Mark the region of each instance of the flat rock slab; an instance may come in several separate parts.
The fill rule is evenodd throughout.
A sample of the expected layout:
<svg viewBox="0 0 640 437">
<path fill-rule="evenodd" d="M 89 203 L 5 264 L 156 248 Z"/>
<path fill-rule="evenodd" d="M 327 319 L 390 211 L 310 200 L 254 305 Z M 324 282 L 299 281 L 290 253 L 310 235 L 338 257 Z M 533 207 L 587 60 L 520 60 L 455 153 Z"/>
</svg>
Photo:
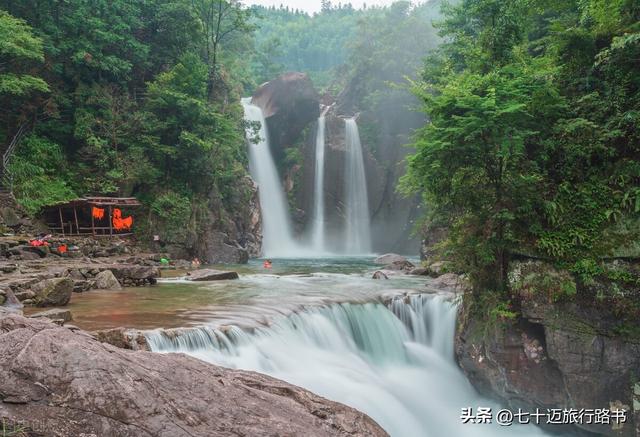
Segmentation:
<svg viewBox="0 0 640 437">
<path fill-rule="evenodd" d="M 162 354 L 121 349 L 98 341 L 85 332 L 59 327 L 48 321 L 9 314 L 0 317 L 0 416 L 12 423 L 20 421 L 46 427 L 37 435 L 59 436 L 179 437 L 194 436 L 383 436 L 388 435 L 372 419 L 357 410 L 323 398 L 296 386 L 258 373 L 222 368 L 182 354 Z"/>
<path fill-rule="evenodd" d="M 239 276 L 237 272 L 230 271 L 226 271 L 210 269 L 202 269 L 189 272 L 187 279 L 193 281 L 205 281 L 226 280 L 239 279 Z"/>
<path fill-rule="evenodd" d="M 59 321 L 59 324 L 63 324 L 67 322 L 72 321 L 73 319 L 71 311 L 66 309 L 56 308 L 36 313 L 29 316 L 31 318 L 46 318 L 54 321 Z"/>
</svg>

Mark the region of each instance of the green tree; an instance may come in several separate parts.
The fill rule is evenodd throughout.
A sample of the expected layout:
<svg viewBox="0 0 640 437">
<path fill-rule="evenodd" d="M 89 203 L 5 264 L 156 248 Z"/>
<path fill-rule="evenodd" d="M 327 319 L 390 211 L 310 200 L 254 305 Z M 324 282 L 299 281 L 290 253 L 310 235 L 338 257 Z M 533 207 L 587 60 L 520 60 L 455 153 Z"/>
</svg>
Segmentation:
<svg viewBox="0 0 640 437">
<path fill-rule="evenodd" d="M 34 63 L 42 63 L 44 59 L 42 40 L 32 34 L 32 30 L 24 21 L 16 18 L 4 11 L 0 10 L 0 95 L 22 96 L 35 91 L 45 92 L 49 89 L 47 83 L 42 79 L 29 73 Z"/>
</svg>

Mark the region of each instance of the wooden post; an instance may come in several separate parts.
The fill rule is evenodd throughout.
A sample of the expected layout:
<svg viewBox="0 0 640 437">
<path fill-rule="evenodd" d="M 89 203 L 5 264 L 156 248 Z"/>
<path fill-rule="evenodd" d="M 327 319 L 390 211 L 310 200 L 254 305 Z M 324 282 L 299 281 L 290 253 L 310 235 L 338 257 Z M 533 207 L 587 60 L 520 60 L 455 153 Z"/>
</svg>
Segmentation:
<svg viewBox="0 0 640 437">
<path fill-rule="evenodd" d="M 76 206 L 74 204 L 74 216 L 76 228 L 77 234 L 80 235 L 79 226 L 79 224 L 77 214 Z"/>
<path fill-rule="evenodd" d="M 112 222 L 112 207 L 110 204 L 108 210 L 109 215 L 108 217 L 109 223 L 109 227 L 110 235 L 113 235 Z"/>
<path fill-rule="evenodd" d="M 94 206 L 92 205 L 90 205 L 91 211 L 91 222 L 92 234 L 95 238 L 96 233 L 95 232 L 95 228 L 94 219 L 93 210 Z"/>
<path fill-rule="evenodd" d="M 59 215 L 61 227 L 61 229 L 63 237 L 65 236 L 64 225 L 62 211 L 61 207 L 59 207 Z"/>
</svg>

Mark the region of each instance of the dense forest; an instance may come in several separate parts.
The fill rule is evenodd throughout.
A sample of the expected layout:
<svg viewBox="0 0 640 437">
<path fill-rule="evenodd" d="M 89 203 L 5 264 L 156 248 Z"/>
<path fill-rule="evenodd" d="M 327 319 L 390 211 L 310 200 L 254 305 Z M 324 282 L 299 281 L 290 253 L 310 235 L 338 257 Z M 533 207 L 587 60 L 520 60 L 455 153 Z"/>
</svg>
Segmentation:
<svg viewBox="0 0 640 437">
<path fill-rule="evenodd" d="M 334 93 L 350 93 L 351 112 L 367 110 L 362 122 L 363 135 L 375 138 L 379 123 L 371 114 L 408 105 L 407 77 L 430 122 L 413 138 L 415 150 L 401 188 L 408 193 L 423 193 L 430 225 L 450 228 L 446 247 L 460 270 L 469 272 L 477 287 L 504 290 L 509 258 L 524 255 L 552 259 L 578 272 L 596 271 L 599 258 L 637 254 L 638 216 L 640 209 L 638 119 L 639 5 L 632 0 L 534 1 L 465 0 L 451 6 L 434 2 L 413 6 L 408 2 L 363 9 L 323 2 L 322 12 L 312 15 L 287 8 L 245 7 L 237 1 L 205 0 L 158 0 L 143 2 L 74 0 L 69 2 L 1 1 L 0 96 L 3 108 L 0 135 L 6 148 L 14 139 L 21 139 L 4 177 L 12 179 L 17 199 L 32 214 L 43 205 L 89 193 L 135 195 L 146 205 L 149 219 L 138 229 L 161 226 L 168 235 L 196 231 L 198 212 L 214 204 L 228 210 L 246 194 L 235 181 L 248 173 L 240 99 L 262 82 L 292 69 L 310 73 L 318 88 Z"/>
<path fill-rule="evenodd" d="M 416 154 L 410 158 L 409 171 L 403 181 L 403 189 L 422 193 L 430 210 L 429 226 L 443 226 L 450 230 L 443 248 L 461 271 L 469 272 L 475 291 L 494 291 L 509 300 L 507 268 L 511 259 L 524 256 L 547 260 L 587 281 L 600 274 L 637 288 L 639 278 L 621 270 L 603 267 L 602 260 L 613 257 L 638 256 L 640 231 L 640 131 L 640 4 L 634 0 L 538 1 L 463 0 L 458 6 L 448 7 L 439 28 L 444 43 L 426 61 L 420 80 L 414 82 L 414 92 L 421 98 L 430 122 L 415 135 Z M 558 285 L 554 298 L 571 298 L 576 292 L 574 284 Z M 625 300 L 625 294 L 614 290 L 614 303 Z M 637 303 L 631 314 L 638 315 Z"/>
<path fill-rule="evenodd" d="M 17 200 L 33 215 L 41 206 L 87 194 L 136 195 L 148 209 L 148 220 L 138 222 L 137 229 L 142 235 L 151 227 L 162 230 L 169 240 L 194 235 L 208 208 L 231 211 L 246 195 L 244 185 L 233 183 L 248 172 L 239 97 L 252 93 L 257 85 L 287 71 L 297 70 L 309 73 L 318 89 L 332 89 L 336 94 L 351 81 L 352 100 L 360 106 L 374 106 L 388 97 L 409 95 L 388 85 L 416 72 L 425 53 L 435 46 L 436 37 L 430 24 L 440 8 L 431 5 L 412 7 L 409 2 L 399 2 L 390 7 L 361 9 L 324 2 L 322 12 L 312 15 L 284 8 L 245 7 L 238 2 L 213 1 L 158 0 L 150 2 L 1 2 L 2 59 L 0 96 L 3 106 L 0 134 L 5 148 L 15 139 L 20 141 L 3 178 L 11 179 Z"/>
</svg>

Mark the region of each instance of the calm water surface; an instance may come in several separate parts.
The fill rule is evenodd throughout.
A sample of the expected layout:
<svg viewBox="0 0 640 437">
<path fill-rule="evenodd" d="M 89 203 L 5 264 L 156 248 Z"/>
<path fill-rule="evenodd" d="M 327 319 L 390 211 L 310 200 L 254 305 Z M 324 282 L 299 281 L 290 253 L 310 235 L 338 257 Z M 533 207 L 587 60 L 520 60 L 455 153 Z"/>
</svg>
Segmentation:
<svg viewBox="0 0 640 437">
<path fill-rule="evenodd" d="M 321 259 L 274 259 L 272 270 L 264 270 L 261 260 L 251 260 L 249 264 L 236 266 L 217 266 L 222 269 L 238 271 L 240 280 L 204 282 L 195 283 L 178 278 L 163 278 L 157 286 L 127 288 L 121 291 L 92 291 L 73 295 L 69 308 L 74 316 L 74 324 L 84 329 L 93 330 L 123 326 L 142 329 L 186 327 L 212 323 L 246 325 L 267 324 L 274 316 L 290 313 L 304 306 L 334 302 L 357 302 L 374 300 L 380 296 L 415 291 L 424 291 L 430 280 L 424 277 L 404 276 L 392 277 L 388 280 L 375 280 L 370 277 L 380 266 L 373 265 L 373 257 L 361 258 L 342 257 Z"/>
</svg>

